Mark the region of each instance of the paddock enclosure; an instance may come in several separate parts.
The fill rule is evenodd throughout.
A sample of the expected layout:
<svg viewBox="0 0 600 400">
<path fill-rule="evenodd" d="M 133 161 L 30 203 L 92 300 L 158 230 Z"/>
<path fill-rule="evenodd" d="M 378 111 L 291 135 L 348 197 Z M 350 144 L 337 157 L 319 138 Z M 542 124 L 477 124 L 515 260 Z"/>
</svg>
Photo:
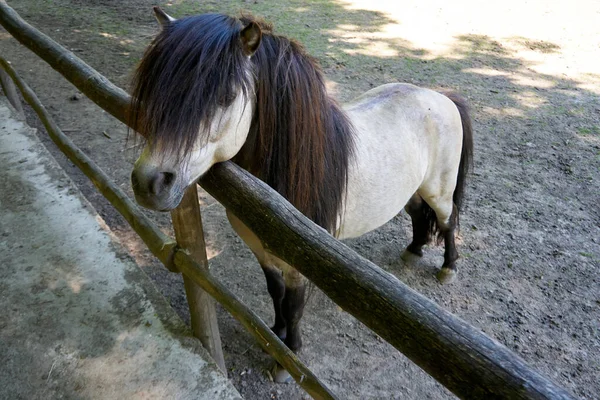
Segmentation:
<svg viewBox="0 0 600 400">
<path fill-rule="evenodd" d="M 401 217 L 375 234 L 347 243 L 392 274 L 388 274 L 320 231 L 268 189 L 228 162 L 219 166 L 200 182 L 204 189 L 230 209 L 245 214 L 246 221 L 283 258 L 290 261 L 320 288 L 309 303 L 305 325 L 306 348 L 300 355 L 336 395 L 345 398 L 404 396 L 441 398 L 450 395 L 378 338 L 386 339 L 460 397 L 480 397 L 492 393 L 508 397 L 555 398 L 570 396 L 526 365 L 519 357 L 402 284 L 394 275 L 494 337 L 559 384 L 580 397 L 595 398 L 597 390 L 598 317 L 598 243 L 598 209 L 593 200 L 598 191 L 598 147 L 597 116 L 589 112 L 589 102 L 597 99 L 597 75 L 580 84 L 575 78 L 557 78 L 550 74 L 537 76 L 532 72 L 497 83 L 498 76 L 486 71 L 480 75 L 495 78 L 474 83 L 477 154 L 481 154 L 467 198 L 461 244 L 466 255 L 461 262 L 461 283 L 445 288 L 436 287 L 430 258 L 419 267 L 403 267 L 397 256 L 409 238 L 407 221 Z M 223 302 L 226 286 L 262 315 L 269 304 L 256 264 L 218 218 L 223 209 L 202 191 L 200 195 L 212 273 L 205 273 L 148 221 L 132 225 L 153 236 L 148 247 L 173 269 L 172 256 L 183 274 Z M 124 120 L 127 95 L 54 44 L 36 42 L 37 32 L 10 19 L 11 12 L 2 1 L 2 24 L 110 114 Z M 243 387 L 248 374 L 261 374 L 268 391 L 281 398 L 301 398 L 298 389 L 270 387 L 262 370 L 269 362 L 249 336 L 218 309 L 226 362 L 231 378 Z M 481 71 L 491 58 L 495 69 L 519 74 L 518 65 L 511 64 L 505 50 L 484 38 L 469 37 L 465 45 L 472 45 Z M 517 82 L 526 78 L 533 80 L 538 92 L 546 93 L 549 110 L 538 110 L 542 116 L 526 113 L 537 100 L 523 88 L 524 101 L 519 114 Z M 102 213 L 109 222 L 113 218 L 118 233 L 129 240 L 134 255 L 155 279 L 160 274 L 116 217 Z M 106 141 L 100 159 L 110 150 L 122 158 L 128 157 L 113 140 L 124 131 L 106 130 L 107 125 L 94 127 Z M 307 389 L 314 397 L 328 397 L 308 371 L 298 370 L 292 375 L 306 387 L 306 378 L 314 385 Z M 456 70 L 456 64 L 437 65 L 438 60 L 420 60 L 416 51 L 406 57 L 423 69 Z M 500 90 L 516 94 L 512 104 L 486 106 L 480 94 L 500 96 Z M 176 307 L 182 288 L 175 273 L 162 290 Z M 324 293 L 376 332 L 377 336 L 346 316 L 326 299 Z M 7 55 L 19 71 L 18 59 L 28 57 L 11 42 Z M 108 174 L 116 173 L 118 186 L 129 191 L 125 180 L 119 181 L 115 156 L 108 164 Z M 75 127 L 75 117 L 63 129 L 89 130 L 84 119 Z M 257 276 L 228 281 L 227 275 L 241 274 L 240 269 Z M 359 373 L 354 376 L 330 359 L 342 354 L 342 364 Z M 469 97 L 468 78 L 455 85 Z M 88 102 L 80 97 L 74 100 L 60 99 L 68 106 Z M 529 43 L 533 50 L 551 48 L 550 43 Z M 163 215 L 157 220 L 163 231 L 169 232 Z M 507 135 L 502 123 L 522 133 Z M 247 323 L 246 327 L 255 332 L 265 328 Z M 558 171 L 560 180 L 542 179 Z M 555 86 L 543 87 L 542 80 L 553 81 Z M 75 142 L 79 132 L 68 132 Z M 495 137 L 481 129 L 491 127 Z M 270 337 L 264 343 L 278 347 Z M 502 305 L 488 309 L 487 302 Z M 174 232 L 182 246 L 180 230 Z M 439 86 L 452 86 L 451 79 Z M 550 153 L 543 152 L 547 140 Z M 514 178 L 516 168 L 524 172 Z M 291 361 L 294 357 L 279 348 Z M 413 83 L 420 83 L 416 71 Z M 557 121 L 550 118 L 561 113 Z"/>
</svg>

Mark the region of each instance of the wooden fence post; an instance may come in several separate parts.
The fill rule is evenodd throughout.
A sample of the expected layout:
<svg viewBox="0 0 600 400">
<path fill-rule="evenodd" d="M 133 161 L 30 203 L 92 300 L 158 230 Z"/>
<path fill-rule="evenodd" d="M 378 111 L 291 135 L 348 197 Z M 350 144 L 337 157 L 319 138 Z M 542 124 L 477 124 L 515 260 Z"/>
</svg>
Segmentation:
<svg viewBox="0 0 600 400">
<path fill-rule="evenodd" d="M 202 343 L 216 362 L 220 369 L 227 375 L 224 359 L 216 314 L 215 303 L 212 297 L 185 275 L 183 275 L 185 290 L 190 312 L 192 329 L 193 333 Z M 179 206 L 171 212 L 171 215 L 177 243 L 190 254 L 192 258 L 206 270 L 208 270 L 208 262 L 207 258 L 196 184 L 188 188 Z"/>
<path fill-rule="evenodd" d="M 223 284 L 218 282 L 211 274 L 190 257 L 185 250 L 178 248 L 177 243 L 152 224 L 145 215 L 125 193 L 111 181 L 109 177 L 64 134 L 52 119 L 33 91 L 21 79 L 11 65 L 0 57 L 0 69 L 6 70 L 22 94 L 24 99 L 36 113 L 44 125 L 50 137 L 61 151 L 88 177 L 98 190 L 115 208 L 123 216 L 152 252 L 169 270 L 183 273 L 203 288 L 240 322 L 261 346 L 267 352 L 289 371 L 299 385 L 316 400 L 336 399 L 335 395 L 292 353 L 259 317 L 240 301 Z M 175 258 L 179 260 L 177 264 Z"/>
</svg>

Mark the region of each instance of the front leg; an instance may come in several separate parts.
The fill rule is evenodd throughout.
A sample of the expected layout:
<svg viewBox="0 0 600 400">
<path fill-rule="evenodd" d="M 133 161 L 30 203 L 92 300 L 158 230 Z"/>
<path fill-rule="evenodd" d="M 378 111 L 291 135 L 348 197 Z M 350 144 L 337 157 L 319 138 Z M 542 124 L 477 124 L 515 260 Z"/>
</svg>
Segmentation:
<svg viewBox="0 0 600 400">
<path fill-rule="evenodd" d="M 306 280 L 300 273 L 293 269 L 289 269 L 284 271 L 285 287 L 285 296 L 283 300 L 283 305 L 282 310 L 287 329 L 287 335 L 284 342 L 293 352 L 298 352 L 302 346 L 300 326 L 300 321 L 303 315 L 305 303 Z"/>
<path fill-rule="evenodd" d="M 302 346 L 300 323 L 303 313 L 305 305 L 306 280 L 300 273 L 278 258 L 272 257 L 274 264 L 283 271 L 283 275 L 285 282 L 285 294 L 282 305 L 282 312 L 286 327 L 287 334 L 284 342 L 294 353 L 298 353 Z M 278 364 L 276 364 L 273 371 L 273 377 L 275 382 L 280 383 L 287 383 L 291 381 L 292 377 L 285 369 Z"/>
<path fill-rule="evenodd" d="M 281 270 L 271 265 L 261 263 L 261 267 L 266 279 L 268 292 L 272 299 L 274 308 L 275 318 L 274 326 L 270 329 L 283 341 L 286 341 L 286 323 L 283 310 L 284 300 L 286 293 L 286 288 L 284 278 Z"/>
</svg>

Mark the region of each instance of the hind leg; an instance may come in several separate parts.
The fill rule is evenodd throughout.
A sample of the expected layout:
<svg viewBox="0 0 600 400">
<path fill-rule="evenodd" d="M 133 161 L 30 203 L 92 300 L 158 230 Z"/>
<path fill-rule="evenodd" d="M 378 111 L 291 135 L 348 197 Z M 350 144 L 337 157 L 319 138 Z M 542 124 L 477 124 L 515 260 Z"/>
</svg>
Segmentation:
<svg viewBox="0 0 600 400">
<path fill-rule="evenodd" d="M 405 209 L 411 218 L 412 223 L 413 237 L 412 241 L 403 252 L 401 256 L 402 260 L 409 261 L 417 257 L 422 257 L 423 255 L 422 247 L 429 242 L 429 224 L 424 211 L 424 204 L 423 200 L 419 194 L 415 193 L 411 198 L 405 207 Z"/>
<path fill-rule="evenodd" d="M 458 271 L 455 261 L 459 258 L 455 243 L 455 234 L 458 218 L 458 209 L 454 204 L 451 195 L 443 198 L 435 198 L 427 199 L 427 202 L 436 214 L 438 227 L 443 238 L 445 247 L 444 258 L 444 263 L 437 275 L 438 280 L 443 284 L 447 284 L 453 282 L 456 278 Z"/>
<path fill-rule="evenodd" d="M 456 265 L 456 260 L 459 258 L 455 243 L 455 234 L 458 209 L 453 204 L 453 210 L 448 222 L 445 226 L 440 224 L 445 246 L 444 259 L 444 263 L 437 275 L 438 280 L 443 284 L 451 283 L 455 280 L 458 272 Z"/>
</svg>

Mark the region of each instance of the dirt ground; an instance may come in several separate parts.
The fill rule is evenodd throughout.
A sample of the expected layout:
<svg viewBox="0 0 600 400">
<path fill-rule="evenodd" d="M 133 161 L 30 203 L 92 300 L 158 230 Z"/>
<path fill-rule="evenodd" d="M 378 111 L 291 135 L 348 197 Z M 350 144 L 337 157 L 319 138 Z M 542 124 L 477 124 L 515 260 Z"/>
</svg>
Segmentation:
<svg viewBox="0 0 600 400">
<path fill-rule="evenodd" d="M 449 4 L 432 0 L 406 3 L 379 0 L 251 1 L 227 1 L 73 0 L 22 0 L 9 2 L 24 18 L 74 52 L 117 84 L 126 87 L 132 69 L 157 28 L 149 7 L 158 3 L 175 16 L 211 11 L 234 13 L 245 8 L 275 23 L 277 31 L 300 40 L 321 62 L 333 93 L 343 102 L 378 84 L 401 81 L 438 89 L 454 89 L 465 95 L 472 105 L 475 131 L 475 170 L 469 185 L 458 244 L 461 256 L 459 281 L 447 287 L 437 284 L 434 275 L 442 260 L 442 248 L 430 247 L 420 265 L 404 266 L 399 256 L 409 239 L 410 225 L 403 214 L 383 227 L 347 244 L 415 289 L 506 345 L 543 373 L 583 399 L 600 399 L 600 65 L 600 2 L 589 0 L 574 2 L 509 0 L 482 8 L 482 2 L 458 0 Z M 303 327 L 305 346 L 300 356 L 342 399 L 451 398 L 452 394 L 317 291 L 307 307 Z M 137 151 L 126 140 L 126 129 L 86 99 L 62 78 L 0 30 L 1 54 L 10 60 L 39 95 L 63 129 L 129 193 L 129 176 Z M 202 207 L 212 271 L 266 320 L 272 321 L 271 305 L 259 266 L 226 221 L 223 208 L 206 194 L 202 194 Z M 246 399 L 299 399 L 307 397 L 296 385 L 274 385 L 267 377 L 271 361 L 229 315 L 218 310 L 229 376 Z M 56 155 L 60 162 L 184 320 L 188 318 L 181 277 L 169 273 L 150 256 L 123 221 L 69 162 Z M 169 214 L 150 213 L 151 217 L 169 233 Z"/>
</svg>

